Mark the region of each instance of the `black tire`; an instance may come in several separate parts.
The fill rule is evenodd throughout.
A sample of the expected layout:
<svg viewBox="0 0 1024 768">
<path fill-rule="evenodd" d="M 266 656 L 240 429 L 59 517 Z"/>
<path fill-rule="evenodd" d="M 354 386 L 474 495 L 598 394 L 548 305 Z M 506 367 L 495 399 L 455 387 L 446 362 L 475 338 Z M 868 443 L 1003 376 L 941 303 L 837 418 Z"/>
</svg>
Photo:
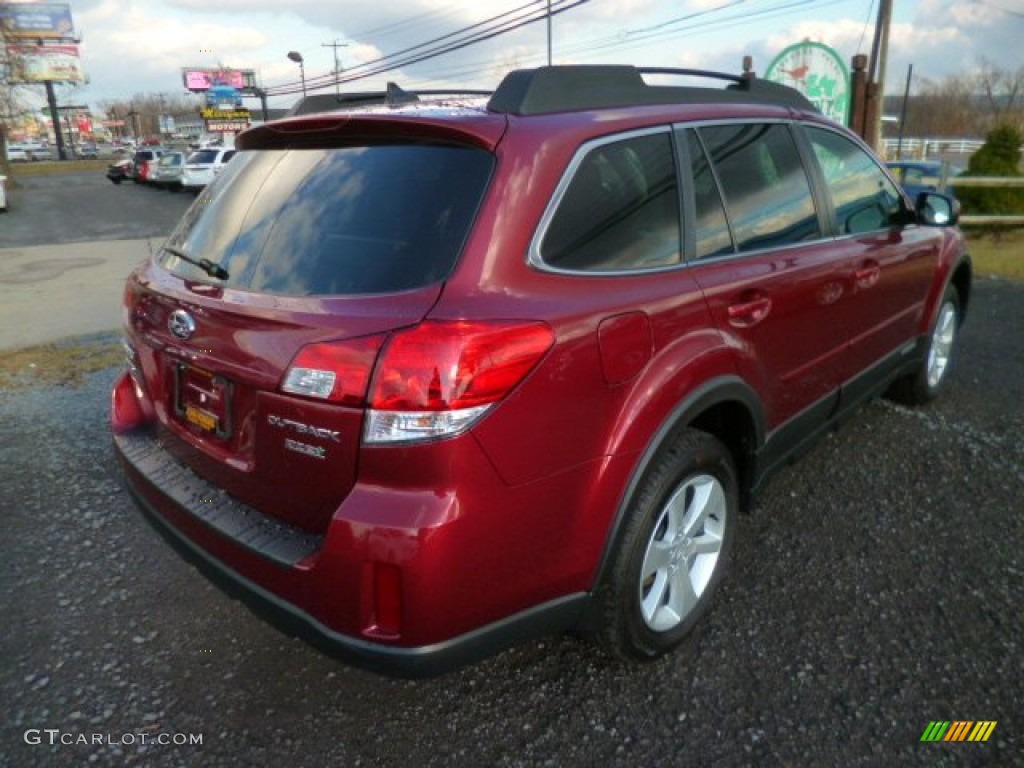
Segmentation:
<svg viewBox="0 0 1024 768">
<path fill-rule="evenodd" d="M 929 333 L 928 346 L 925 356 L 916 372 L 894 382 L 887 393 L 887 397 L 901 403 L 914 406 L 923 405 L 933 400 L 940 394 L 948 380 L 955 355 L 961 319 L 959 295 L 953 286 L 948 286 L 942 298 L 936 320 Z"/>
<path fill-rule="evenodd" d="M 110 181 L 115 185 L 120 185 L 123 179 L 119 178 L 110 178 Z"/>
<path fill-rule="evenodd" d="M 738 481 L 734 461 L 725 445 L 709 434 L 687 428 L 657 455 L 634 493 L 626 513 L 623 532 L 613 558 L 606 583 L 600 593 L 602 625 L 599 638 L 608 651 L 617 657 L 649 660 L 657 658 L 679 645 L 706 611 L 727 564 L 739 510 Z"/>
</svg>

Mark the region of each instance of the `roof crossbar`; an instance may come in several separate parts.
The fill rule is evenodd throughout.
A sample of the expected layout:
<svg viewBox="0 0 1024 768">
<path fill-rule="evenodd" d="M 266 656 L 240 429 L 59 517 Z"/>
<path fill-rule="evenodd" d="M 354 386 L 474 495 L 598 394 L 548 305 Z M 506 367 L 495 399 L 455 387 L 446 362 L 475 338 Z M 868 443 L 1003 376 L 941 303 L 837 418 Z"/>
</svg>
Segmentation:
<svg viewBox="0 0 1024 768">
<path fill-rule="evenodd" d="M 622 65 L 573 65 L 569 66 L 548 66 L 511 72 L 501 82 L 488 103 L 488 109 L 494 112 L 519 115 L 531 115 L 605 108 L 673 104 L 726 103 L 767 104 L 786 106 L 805 111 L 818 112 L 817 108 L 802 94 L 792 88 L 748 75 L 739 75 L 695 69 L 644 68 Z M 644 74 L 695 77 L 730 81 L 725 88 L 694 86 L 649 85 L 643 78 Z"/>
</svg>

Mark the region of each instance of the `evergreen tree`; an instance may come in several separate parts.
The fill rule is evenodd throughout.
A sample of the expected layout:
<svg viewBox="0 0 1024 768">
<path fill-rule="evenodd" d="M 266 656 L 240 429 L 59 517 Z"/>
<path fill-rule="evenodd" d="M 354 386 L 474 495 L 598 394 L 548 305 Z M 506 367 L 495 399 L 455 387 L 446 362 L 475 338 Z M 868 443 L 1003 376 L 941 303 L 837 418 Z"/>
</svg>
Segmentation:
<svg viewBox="0 0 1024 768">
<path fill-rule="evenodd" d="M 1021 177 L 1020 167 L 1022 135 L 1015 127 L 1003 124 L 989 133 L 982 148 L 972 156 L 964 176 L 988 177 Z M 964 187 L 956 193 L 966 211 L 976 214 L 1024 214 L 1024 187 L 989 188 L 981 187 Z"/>
</svg>

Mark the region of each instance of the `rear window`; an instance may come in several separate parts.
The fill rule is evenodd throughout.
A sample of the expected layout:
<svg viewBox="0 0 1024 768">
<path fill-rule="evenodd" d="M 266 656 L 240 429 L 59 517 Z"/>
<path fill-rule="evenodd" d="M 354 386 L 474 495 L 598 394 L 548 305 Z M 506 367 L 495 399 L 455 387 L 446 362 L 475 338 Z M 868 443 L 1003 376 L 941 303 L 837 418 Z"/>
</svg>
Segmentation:
<svg viewBox="0 0 1024 768">
<path fill-rule="evenodd" d="M 186 279 L 216 283 L 264 293 L 295 296 L 387 293 L 418 288 L 445 279 L 455 264 L 485 190 L 494 162 L 492 154 L 477 148 L 415 144 L 392 144 L 328 149 L 241 151 L 186 213 L 167 244 L 196 259 L 205 258 L 224 266 L 230 277 L 220 282 L 166 250 L 160 256 L 161 265 Z"/>
<path fill-rule="evenodd" d="M 198 150 L 189 157 L 189 163 L 194 164 L 211 164 L 215 162 L 218 154 L 218 150 L 213 149 L 211 150 Z"/>
</svg>

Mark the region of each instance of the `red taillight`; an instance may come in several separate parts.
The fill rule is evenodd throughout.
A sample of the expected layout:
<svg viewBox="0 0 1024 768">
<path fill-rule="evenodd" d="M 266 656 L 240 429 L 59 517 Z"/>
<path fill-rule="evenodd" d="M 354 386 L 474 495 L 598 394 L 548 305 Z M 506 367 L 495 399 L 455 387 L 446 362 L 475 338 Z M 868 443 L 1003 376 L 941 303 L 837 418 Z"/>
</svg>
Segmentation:
<svg viewBox="0 0 1024 768">
<path fill-rule="evenodd" d="M 141 291 L 134 278 L 129 278 L 125 283 L 123 292 L 121 316 L 122 318 L 122 326 L 127 329 L 133 326 L 139 314 L 139 307 L 141 299 Z"/>
<path fill-rule="evenodd" d="M 501 399 L 526 376 L 552 344 L 554 337 L 550 328 L 542 323 L 494 323 L 463 321 L 425 322 L 412 329 L 395 334 L 385 349 L 375 375 L 369 402 L 371 408 L 383 411 L 453 411 L 486 405 Z"/>
<path fill-rule="evenodd" d="M 116 381 L 111 394 L 110 420 L 112 431 L 116 434 L 124 434 L 138 427 L 151 418 L 145 403 L 145 397 L 136 381 L 129 371 L 123 371 Z"/>
<path fill-rule="evenodd" d="M 364 403 L 368 383 L 378 351 L 385 337 L 378 335 L 343 341 L 313 344 L 303 347 L 293 360 L 285 376 L 282 391 L 312 397 L 351 406 L 359 406 Z"/>
<path fill-rule="evenodd" d="M 430 321 L 393 334 L 376 361 L 384 338 L 380 335 L 339 342 L 312 344 L 299 351 L 285 375 L 281 391 L 357 407 L 369 405 L 363 440 L 369 443 L 397 443 L 449 437 L 467 429 L 525 378 L 554 342 L 554 334 L 546 324 L 535 322 Z"/>
</svg>

